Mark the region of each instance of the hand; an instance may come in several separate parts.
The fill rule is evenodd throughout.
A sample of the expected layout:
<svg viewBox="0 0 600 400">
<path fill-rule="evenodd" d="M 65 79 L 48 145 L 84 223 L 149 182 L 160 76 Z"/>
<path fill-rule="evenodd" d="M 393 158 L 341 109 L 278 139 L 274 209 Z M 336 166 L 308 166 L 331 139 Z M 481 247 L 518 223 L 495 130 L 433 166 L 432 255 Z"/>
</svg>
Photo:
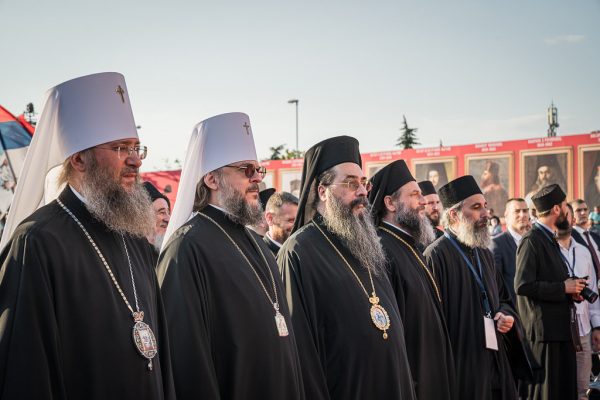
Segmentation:
<svg viewBox="0 0 600 400">
<path fill-rule="evenodd" d="M 509 315 L 506 315 L 500 312 L 499 312 L 495 315 L 494 320 L 498 322 L 496 324 L 497 330 L 501 333 L 505 333 L 509 331 L 512 327 L 514 323 L 514 317 Z M 599 338 L 600 340 L 600 335 Z"/>
<path fill-rule="evenodd" d="M 586 281 L 587 280 L 583 279 L 568 278 L 568 279 L 564 281 L 565 289 L 565 293 L 570 294 L 576 294 L 578 295 L 586 286 Z"/>
<path fill-rule="evenodd" d="M 592 343 L 592 349 L 595 353 L 596 352 L 600 351 L 600 330 L 598 329 L 594 329 L 592 332 L 592 337 L 591 335 Z"/>
</svg>

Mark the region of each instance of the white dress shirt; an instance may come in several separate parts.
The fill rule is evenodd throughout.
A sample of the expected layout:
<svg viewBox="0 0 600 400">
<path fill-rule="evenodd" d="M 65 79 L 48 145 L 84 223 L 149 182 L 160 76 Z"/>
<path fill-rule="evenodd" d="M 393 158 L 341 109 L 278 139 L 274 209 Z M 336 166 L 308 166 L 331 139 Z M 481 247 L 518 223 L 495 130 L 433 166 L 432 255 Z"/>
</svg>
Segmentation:
<svg viewBox="0 0 600 400">
<path fill-rule="evenodd" d="M 591 255 L 586 247 L 578 243 L 571 238 L 569 248 L 567 249 L 560 246 L 561 252 L 566 259 L 569 265 L 569 274 L 581 277 L 588 276 L 587 282 L 590 289 L 598 294 L 598 287 Z M 600 299 L 591 304 L 585 300 L 580 303 L 575 303 L 579 322 L 579 330 L 580 336 L 586 336 L 591 331 L 592 327 L 600 327 Z"/>
</svg>

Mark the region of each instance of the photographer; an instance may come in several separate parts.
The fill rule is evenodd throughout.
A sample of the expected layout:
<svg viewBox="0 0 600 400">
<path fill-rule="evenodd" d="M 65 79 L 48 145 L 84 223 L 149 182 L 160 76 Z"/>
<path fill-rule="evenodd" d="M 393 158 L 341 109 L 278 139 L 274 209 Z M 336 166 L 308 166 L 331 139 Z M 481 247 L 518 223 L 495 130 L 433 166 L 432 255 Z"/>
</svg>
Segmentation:
<svg viewBox="0 0 600 400">
<path fill-rule="evenodd" d="M 600 327 L 600 304 L 594 296 L 598 294 L 597 282 L 591 256 L 587 248 L 574 240 L 571 236 L 574 214 L 571 205 L 567 204 L 568 211 L 567 216 L 569 227 L 565 229 L 558 229 L 558 240 L 561 252 L 568 266 L 570 275 L 574 277 L 586 277 L 588 291 L 582 291 L 578 296 L 576 305 L 580 340 L 582 349 L 576 356 L 577 364 L 577 387 L 579 399 L 586 399 L 586 392 L 589 386 L 592 363 L 591 355 L 592 347 L 590 336 L 590 331 L 595 350 L 600 342 L 600 330 L 596 329 L 592 331 L 592 327 Z"/>
</svg>

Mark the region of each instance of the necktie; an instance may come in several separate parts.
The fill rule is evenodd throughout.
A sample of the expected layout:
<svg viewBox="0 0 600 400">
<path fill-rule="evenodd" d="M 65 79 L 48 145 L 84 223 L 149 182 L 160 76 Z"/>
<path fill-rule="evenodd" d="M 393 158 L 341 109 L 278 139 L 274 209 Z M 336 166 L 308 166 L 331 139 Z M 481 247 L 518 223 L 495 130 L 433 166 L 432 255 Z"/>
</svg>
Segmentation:
<svg viewBox="0 0 600 400">
<path fill-rule="evenodd" d="M 590 234 L 588 231 L 583 232 L 583 233 L 586 239 L 587 245 L 588 248 L 591 254 L 595 272 L 596 273 L 596 277 L 598 277 L 598 273 L 600 265 L 600 261 L 597 254 L 596 250 L 591 241 Z"/>
</svg>

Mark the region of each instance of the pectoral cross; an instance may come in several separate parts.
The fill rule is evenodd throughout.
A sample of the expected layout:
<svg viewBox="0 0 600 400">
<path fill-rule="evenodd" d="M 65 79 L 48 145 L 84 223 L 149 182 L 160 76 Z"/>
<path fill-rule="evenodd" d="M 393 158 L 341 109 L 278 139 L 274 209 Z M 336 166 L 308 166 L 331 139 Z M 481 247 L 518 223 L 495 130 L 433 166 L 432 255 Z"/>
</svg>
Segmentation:
<svg viewBox="0 0 600 400">
<path fill-rule="evenodd" d="M 118 95 L 120 95 L 122 101 L 124 104 L 124 94 L 125 92 L 120 85 L 119 85 L 115 91 Z"/>
<path fill-rule="evenodd" d="M 250 126 L 246 121 L 243 126 L 244 128 L 245 126 L 247 135 L 251 134 L 250 133 L 249 130 Z"/>
</svg>

